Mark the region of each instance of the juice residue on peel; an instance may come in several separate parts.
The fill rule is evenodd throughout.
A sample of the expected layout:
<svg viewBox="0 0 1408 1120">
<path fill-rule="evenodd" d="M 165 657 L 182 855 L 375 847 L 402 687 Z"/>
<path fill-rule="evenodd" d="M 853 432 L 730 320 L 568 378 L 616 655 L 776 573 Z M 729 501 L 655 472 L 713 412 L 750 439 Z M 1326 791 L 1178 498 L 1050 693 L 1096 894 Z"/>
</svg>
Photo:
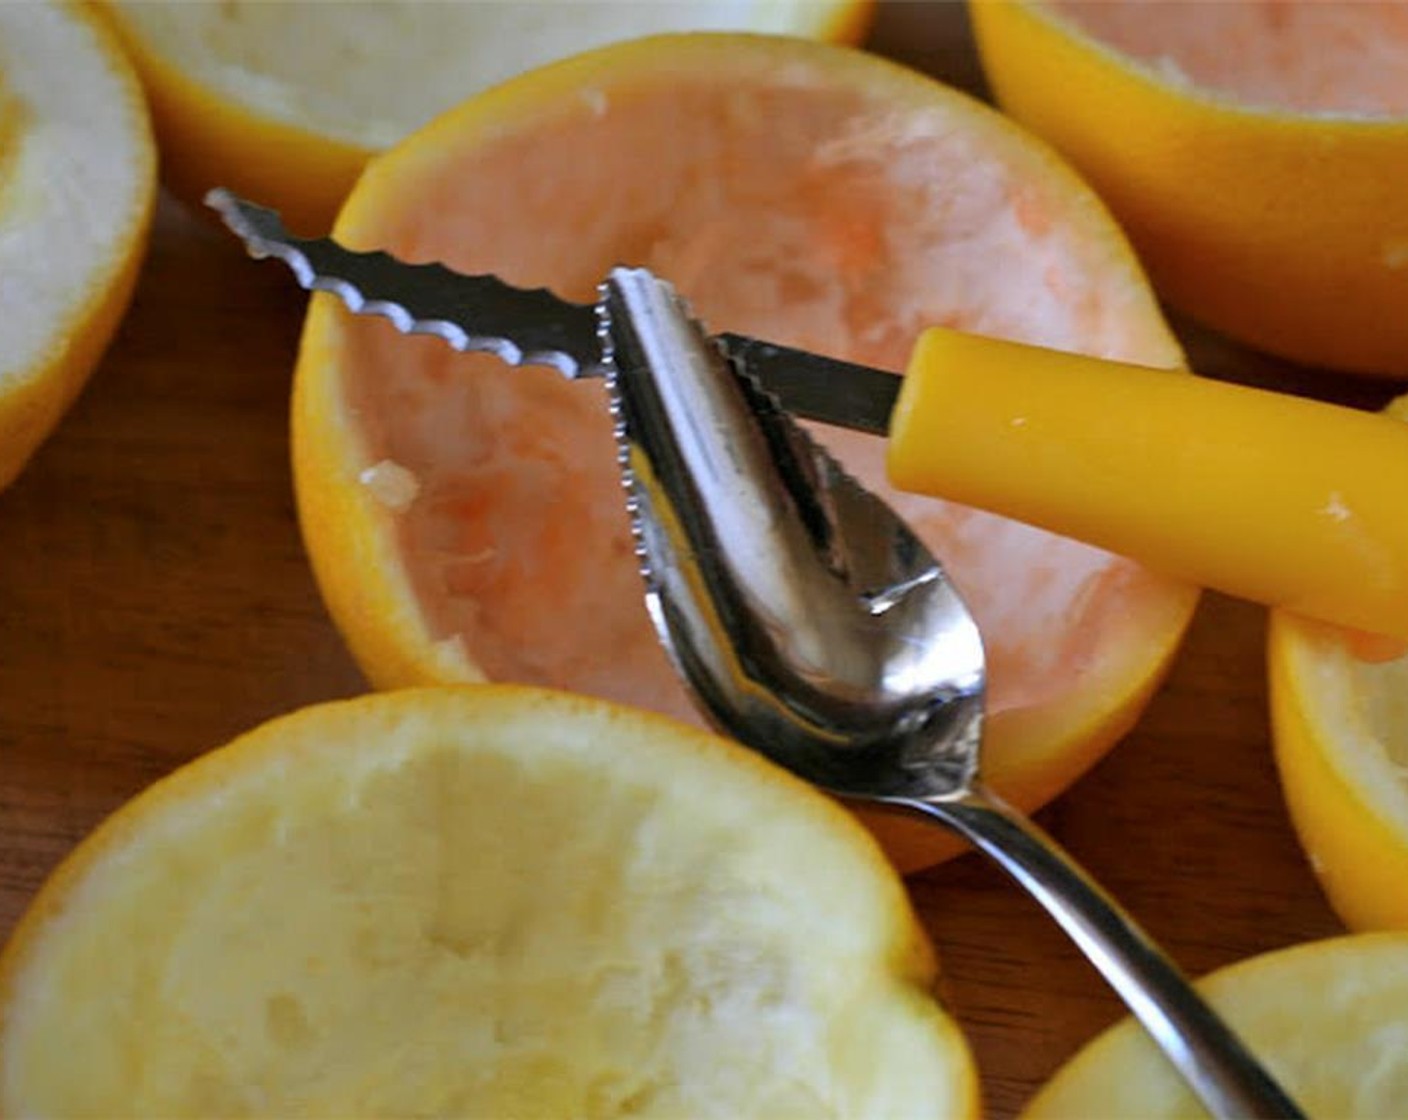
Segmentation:
<svg viewBox="0 0 1408 1120">
<path fill-rule="evenodd" d="M 584 300 L 613 263 L 643 264 L 672 280 L 711 329 L 739 331 L 885 368 L 901 369 L 921 328 L 935 323 L 1165 365 L 1176 355 L 1136 280 L 1100 246 L 1083 245 L 1066 195 L 1043 185 L 1025 150 L 973 139 L 971 122 L 868 104 L 856 91 L 822 91 L 792 85 L 739 89 L 676 82 L 610 93 L 606 114 L 576 103 L 556 126 L 540 122 L 529 136 L 509 135 L 439 169 L 427 165 L 404 211 L 390 216 L 377 243 L 412 259 L 434 259 Z M 585 691 L 686 716 L 694 711 L 646 617 L 601 388 L 541 370 L 506 369 L 490 358 L 454 355 L 432 340 L 406 339 L 380 323 L 348 322 L 358 341 L 347 349 L 354 404 L 369 419 L 368 463 L 388 457 L 416 474 L 422 493 L 400 519 L 412 577 L 437 637 L 457 636 L 489 676 Z M 1122 612 L 1091 607 L 1110 598 L 1107 572 L 1129 566 L 1091 548 L 929 499 L 894 495 L 885 482 L 881 440 L 827 432 L 838 455 L 866 484 L 898 501 L 970 599 L 989 648 L 993 710 L 1036 704 L 1073 689 L 1099 659 Z M 651 152 L 650 174 L 625 175 L 604 153 L 623 151 L 623 134 L 633 152 Z"/>
<path fill-rule="evenodd" d="M 415 475 L 402 466 L 389 459 L 384 459 L 363 470 L 358 476 L 360 481 L 381 505 L 394 512 L 399 512 L 409 507 L 419 495 L 420 485 Z"/>
<path fill-rule="evenodd" d="M 1408 115 L 1408 5 L 1372 0 L 1338 3 L 1321 0 L 1253 0 L 1191 4 L 1181 0 L 1048 0 L 1050 6 L 1100 41 L 1147 64 L 1167 79 L 1222 93 L 1248 105 L 1330 115 L 1388 117 Z"/>
</svg>

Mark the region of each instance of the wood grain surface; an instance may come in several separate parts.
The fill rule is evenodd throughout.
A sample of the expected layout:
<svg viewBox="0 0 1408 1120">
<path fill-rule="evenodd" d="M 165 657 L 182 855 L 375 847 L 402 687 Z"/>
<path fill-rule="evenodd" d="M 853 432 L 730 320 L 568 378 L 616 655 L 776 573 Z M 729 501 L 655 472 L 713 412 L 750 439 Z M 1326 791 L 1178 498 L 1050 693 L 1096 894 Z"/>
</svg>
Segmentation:
<svg viewBox="0 0 1408 1120">
<path fill-rule="evenodd" d="M 84 396 L 16 484 L 0 495 L 0 940 L 54 864 L 105 815 L 153 780 L 244 729 L 301 704 L 358 693 L 364 686 L 323 610 L 301 549 L 291 493 L 286 437 L 289 384 L 303 300 L 282 268 L 247 261 L 224 233 L 164 199 L 135 306 Z M 1264 680 L 1264 611 L 1209 594 L 1169 681 L 1135 732 L 1041 819 L 1192 973 L 1338 930 L 1289 829 L 1271 759 Z M 913 898 L 942 955 L 947 996 L 976 1046 L 990 1117 L 1009 1117 L 1058 1064 L 1123 1009 L 1040 910 L 989 866 L 970 856 L 911 879 Z M 981 88 L 961 9 L 953 4 L 883 4 L 872 45 L 962 86 Z M 1374 407 L 1388 397 L 1384 387 L 1285 367 L 1187 329 L 1194 367 L 1219 375 Z"/>
</svg>

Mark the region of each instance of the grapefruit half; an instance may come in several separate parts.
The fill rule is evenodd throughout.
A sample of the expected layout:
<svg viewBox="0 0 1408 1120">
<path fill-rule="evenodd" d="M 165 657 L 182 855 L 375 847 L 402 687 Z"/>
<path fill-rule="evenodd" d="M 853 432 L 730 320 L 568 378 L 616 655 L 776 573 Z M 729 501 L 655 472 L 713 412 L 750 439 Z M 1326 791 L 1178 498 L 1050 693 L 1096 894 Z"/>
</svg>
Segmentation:
<svg viewBox="0 0 1408 1120">
<path fill-rule="evenodd" d="M 588 301 L 611 264 L 643 264 L 674 282 L 712 329 L 736 330 L 884 368 L 901 369 L 921 328 L 934 323 L 1155 365 L 1178 366 L 1181 355 L 1124 240 L 1095 197 L 1053 154 L 990 109 L 924 76 L 849 48 L 762 36 L 694 35 L 641 40 L 578 56 L 480 94 L 372 162 L 339 216 L 335 236 L 353 248 L 380 248 Z M 333 616 L 375 686 L 485 679 L 550 685 L 697 719 L 647 620 L 623 502 L 604 391 L 598 382 L 568 382 L 549 369 L 508 369 L 489 356 L 455 354 L 436 339 L 401 336 L 385 321 L 352 317 L 330 297 L 315 296 L 301 341 L 292 418 L 297 497 L 308 552 Z M 1174 652 L 1196 601 L 1196 591 L 1110 554 L 981 512 L 887 488 L 882 439 L 827 429 L 819 434 L 847 466 L 909 516 L 953 576 L 983 628 L 991 676 L 986 762 L 992 783 L 1027 810 L 1055 796 L 1131 726 Z M 926 827 L 890 821 L 882 835 L 903 867 L 917 867 L 953 850 Z"/>
</svg>

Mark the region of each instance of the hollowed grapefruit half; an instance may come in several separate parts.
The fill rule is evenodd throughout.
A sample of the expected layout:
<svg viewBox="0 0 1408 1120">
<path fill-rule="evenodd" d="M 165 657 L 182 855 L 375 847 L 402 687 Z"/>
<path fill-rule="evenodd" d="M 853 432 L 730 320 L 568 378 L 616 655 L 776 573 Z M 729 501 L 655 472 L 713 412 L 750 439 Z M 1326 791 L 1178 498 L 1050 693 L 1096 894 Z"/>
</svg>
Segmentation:
<svg viewBox="0 0 1408 1120">
<path fill-rule="evenodd" d="M 935 959 L 900 883 L 866 832 L 824 797 L 739 747 L 671 720 L 581 697 L 502 685 L 387 692 L 308 708 L 270 722 L 173 773 L 124 807 L 81 844 L 37 896 L 0 960 L 0 1112 L 13 1117 L 780 1117 L 784 1116 L 976 1118 L 978 1090 L 973 1060 L 958 1026 L 934 999 Z"/>
<path fill-rule="evenodd" d="M 138 81 L 116 41 L 86 7 L 67 3 L 0 4 L 0 325 L 0 487 L 8 486 L 58 424 L 100 360 L 131 299 L 146 248 L 156 196 L 156 156 L 148 113 Z"/>
<path fill-rule="evenodd" d="M 885 368 L 902 369 L 916 335 L 930 323 L 1174 367 L 1181 356 L 1122 237 L 1092 193 L 1047 149 L 976 101 L 902 67 L 847 48 L 767 37 L 695 35 L 642 40 L 575 57 L 469 100 L 372 163 L 339 216 L 335 235 L 354 248 L 386 248 L 410 261 L 436 260 L 587 301 L 611 264 L 644 264 L 673 281 L 712 328 L 741 331 Z M 435 339 L 402 336 L 384 321 L 351 317 L 333 299 L 316 296 L 305 328 L 296 376 L 293 435 L 298 503 L 308 550 L 332 615 L 376 686 L 486 678 L 552 685 L 697 719 L 645 616 L 602 385 L 453 352 Z M 1092 548 L 978 511 L 886 488 L 881 439 L 828 429 L 819 434 L 859 477 L 888 494 L 936 551 L 977 614 L 991 668 L 986 770 L 997 787 L 1029 810 L 1061 791 L 1131 726 L 1176 648 L 1197 598 L 1194 589 Z M 881 834 L 902 868 L 917 867 L 953 850 L 918 826 L 889 821 Z"/>
<path fill-rule="evenodd" d="M 1279 609 L 1272 612 L 1267 640 L 1273 737 L 1279 774 L 1292 821 L 1313 870 L 1334 909 L 1352 930 L 1408 929 L 1408 898 L 1401 885 L 1408 874 L 1408 644 L 1397 638 L 1362 633 L 1313 621 Z M 1387 414 L 1408 422 L 1408 397 L 1400 397 L 1388 405 Z"/>
<path fill-rule="evenodd" d="M 223 186 L 280 208 L 290 220 L 317 229 L 329 224 L 366 161 L 472 93 L 564 55 L 647 33 L 711 29 L 799 35 L 855 43 L 870 24 L 874 0 L 690 0 L 686 3 L 633 0 L 531 0 L 429 3 L 424 0 L 366 0 L 335 4 L 312 0 L 223 0 L 219 3 L 150 3 L 143 0 L 101 0 L 97 7 L 119 32 L 146 85 L 162 150 L 164 181 L 177 195 L 195 204 L 212 187 Z"/>
<path fill-rule="evenodd" d="M 1312 0 L 1192 4 L 1174 0 L 971 0 L 971 15 L 985 71 L 1002 108 L 1057 147 L 1093 184 L 1123 224 L 1162 295 L 1179 308 L 1243 342 L 1293 360 L 1372 374 L 1408 377 L 1408 195 L 1401 188 L 1408 175 L 1408 9 L 1394 2 L 1328 3 Z"/>
<path fill-rule="evenodd" d="M 1404 1001 L 1408 998 L 1408 935 L 1398 932 L 1343 935 L 1268 952 L 1218 970 L 1197 982 L 1201 994 L 1249 1044 L 1308 1116 L 1361 1120 L 1397 1115 L 1408 1091 L 1408 1053 L 1402 1043 Z M 1122 1120 L 1171 1120 L 1206 1115 L 1187 1086 L 1141 1026 L 1130 1016 L 1090 1041 L 1056 1073 L 1021 1113 L 1021 1120 L 1088 1120 L 1093 1117 L 1118 1117 Z"/>
</svg>

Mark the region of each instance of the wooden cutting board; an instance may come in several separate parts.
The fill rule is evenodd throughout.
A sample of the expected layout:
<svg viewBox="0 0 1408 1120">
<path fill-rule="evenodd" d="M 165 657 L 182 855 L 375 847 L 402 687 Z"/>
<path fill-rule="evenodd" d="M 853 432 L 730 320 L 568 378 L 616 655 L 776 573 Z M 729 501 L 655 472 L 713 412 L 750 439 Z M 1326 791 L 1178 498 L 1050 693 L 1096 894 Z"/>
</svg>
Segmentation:
<svg viewBox="0 0 1408 1120">
<path fill-rule="evenodd" d="M 167 771 L 267 718 L 307 703 L 358 693 L 364 687 L 323 610 L 301 549 L 292 501 L 286 439 L 288 393 L 303 300 L 282 268 L 249 262 L 226 234 L 164 199 L 134 308 L 84 397 L 16 484 L 0 495 L 0 940 L 54 864 L 107 813 Z M 1171 678 L 1133 735 L 1041 819 L 1192 973 L 1341 929 L 1323 901 L 1287 823 L 1269 748 L 1263 661 L 1264 611 L 1212 594 L 1206 598 Z M 1036 905 L 972 855 L 911 879 L 913 898 L 943 957 L 946 994 L 974 1041 L 991 1117 L 1009 1117 L 1058 1064 L 1123 1009 Z M 980 90 L 980 79 L 960 5 L 883 3 L 872 45 L 963 87 Z M 1193 365 L 1204 372 L 1373 407 L 1388 398 L 1384 387 L 1298 371 L 1185 328 Z"/>
</svg>

